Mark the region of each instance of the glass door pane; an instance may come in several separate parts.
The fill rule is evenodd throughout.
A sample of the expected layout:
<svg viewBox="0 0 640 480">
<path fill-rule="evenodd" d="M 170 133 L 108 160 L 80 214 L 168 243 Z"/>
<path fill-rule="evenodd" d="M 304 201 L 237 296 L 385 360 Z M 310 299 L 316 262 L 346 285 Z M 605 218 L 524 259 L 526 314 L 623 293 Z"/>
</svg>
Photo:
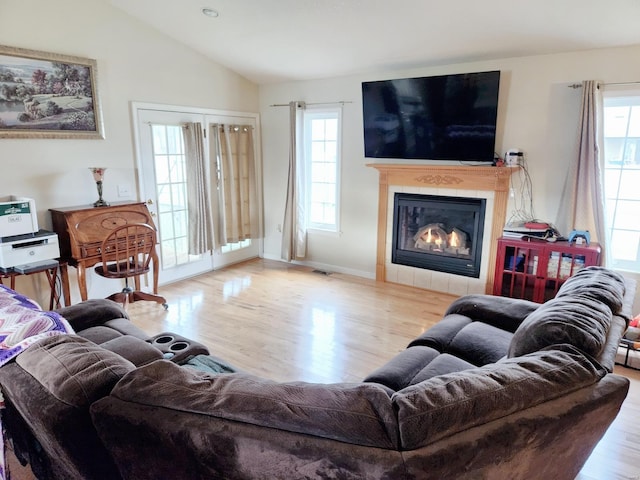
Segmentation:
<svg viewBox="0 0 640 480">
<path fill-rule="evenodd" d="M 159 221 L 161 255 L 164 268 L 169 268 L 190 262 L 190 257 L 188 253 L 185 155 L 181 127 L 173 125 L 151 125 L 153 141 L 153 155 L 156 177 L 157 213 Z M 198 255 L 193 260 L 199 259 Z"/>
<path fill-rule="evenodd" d="M 188 254 L 188 225 L 187 184 L 185 160 L 185 149 L 182 132 L 182 125 L 187 122 L 202 121 L 202 116 L 177 112 L 167 112 L 148 110 L 138 110 L 138 116 L 141 192 L 155 221 L 158 232 L 158 250 L 161 265 L 160 282 L 165 283 L 213 270 L 212 254 L 192 255 Z"/>
</svg>

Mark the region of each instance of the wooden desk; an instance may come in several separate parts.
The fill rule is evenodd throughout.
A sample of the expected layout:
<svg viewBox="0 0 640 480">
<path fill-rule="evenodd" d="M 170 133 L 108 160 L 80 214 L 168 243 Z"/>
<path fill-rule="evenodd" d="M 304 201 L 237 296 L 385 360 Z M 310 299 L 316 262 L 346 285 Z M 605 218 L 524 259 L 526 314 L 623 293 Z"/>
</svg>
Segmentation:
<svg viewBox="0 0 640 480">
<path fill-rule="evenodd" d="M 102 242 L 115 227 L 131 223 L 146 223 L 156 228 L 151 215 L 145 203 L 141 202 L 132 203 L 126 202 L 103 207 L 84 206 L 50 209 L 53 225 L 53 229 L 58 235 L 61 257 L 71 265 L 76 267 L 78 272 L 78 284 L 82 301 L 87 300 L 86 269 L 101 261 L 101 248 Z M 157 294 L 159 265 L 157 255 L 153 260 L 153 291 Z"/>
<path fill-rule="evenodd" d="M 27 273 L 20 273 L 13 270 L 4 271 L 0 270 L 0 283 L 3 283 L 2 279 L 6 278 L 10 278 L 10 288 L 15 291 L 16 277 L 23 275 L 30 275 L 45 272 L 51 290 L 50 297 L 49 311 L 61 307 L 60 296 L 56 288 L 56 282 L 58 271 L 60 272 L 61 282 L 61 288 L 64 300 L 64 305 L 67 306 L 71 305 L 67 263 L 65 260 L 60 260 L 57 266 L 35 270 Z"/>
</svg>

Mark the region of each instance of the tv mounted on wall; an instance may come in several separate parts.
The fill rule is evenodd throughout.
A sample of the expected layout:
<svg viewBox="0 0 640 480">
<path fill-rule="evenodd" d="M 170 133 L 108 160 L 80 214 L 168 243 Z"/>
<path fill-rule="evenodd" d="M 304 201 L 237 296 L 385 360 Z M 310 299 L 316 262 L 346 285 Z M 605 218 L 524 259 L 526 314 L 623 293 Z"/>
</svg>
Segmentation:
<svg viewBox="0 0 640 480">
<path fill-rule="evenodd" d="M 371 158 L 419 159 L 494 162 L 495 140 L 500 71 L 484 72 L 366 82 L 362 83 L 365 156 Z"/>
</svg>

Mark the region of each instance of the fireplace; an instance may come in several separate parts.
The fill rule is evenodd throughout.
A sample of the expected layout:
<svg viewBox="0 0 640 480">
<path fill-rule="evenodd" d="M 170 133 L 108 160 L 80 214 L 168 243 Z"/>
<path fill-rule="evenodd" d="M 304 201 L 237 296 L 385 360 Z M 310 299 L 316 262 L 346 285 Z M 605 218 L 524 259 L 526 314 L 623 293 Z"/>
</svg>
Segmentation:
<svg viewBox="0 0 640 480">
<path fill-rule="evenodd" d="M 429 290 L 460 295 L 475 293 L 491 293 L 493 289 L 496 255 L 497 238 L 501 235 L 505 220 L 509 190 L 509 177 L 518 169 L 479 166 L 460 166 L 437 164 L 377 164 L 367 164 L 379 171 L 378 227 L 376 257 L 376 280 L 397 283 Z M 392 262 L 393 230 L 393 216 L 395 193 L 474 198 L 480 198 L 486 200 L 480 271 L 479 277 L 467 276 L 398 264 Z"/>
<path fill-rule="evenodd" d="M 392 263 L 470 277 L 478 278 L 480 274 L 486 200 L 482 198 L 395 193 L 393 215 Z"/>
</svg>

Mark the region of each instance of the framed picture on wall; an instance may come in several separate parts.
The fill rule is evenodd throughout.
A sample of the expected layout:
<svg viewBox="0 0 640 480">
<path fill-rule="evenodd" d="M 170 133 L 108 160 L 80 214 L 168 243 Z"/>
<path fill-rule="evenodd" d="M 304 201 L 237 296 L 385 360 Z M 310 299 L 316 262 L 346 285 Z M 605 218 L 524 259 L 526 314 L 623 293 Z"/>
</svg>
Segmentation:
<svg viewBox="0 0 640 480">
<path fill-rule="evenodd" d="M 95 60 L 65 55 L 5 46 L 0 45 L 0 138 L 62 138 L 103 139 L 104 135 L 101 111 L 97 88 L 97 64 Z"/>
</svg>

